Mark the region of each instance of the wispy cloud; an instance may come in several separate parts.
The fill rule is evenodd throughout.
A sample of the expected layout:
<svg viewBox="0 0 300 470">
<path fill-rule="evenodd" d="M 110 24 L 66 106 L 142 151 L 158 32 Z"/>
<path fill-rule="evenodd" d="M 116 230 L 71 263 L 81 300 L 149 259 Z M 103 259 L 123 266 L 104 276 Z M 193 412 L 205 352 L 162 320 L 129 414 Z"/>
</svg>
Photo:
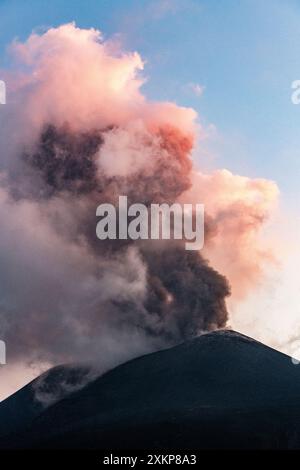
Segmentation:
<svg viewBox="0 0 300 470">
<path fill-rule="evenodd" d="M 205 89 L 205 87 L 199 83 L 189 82 L 189 83 L 184 86 L 186 87 L 184 87 L 186 91 L 193 94 L 198 97 L 202 96 L 203 93 Z"/>
</svg>

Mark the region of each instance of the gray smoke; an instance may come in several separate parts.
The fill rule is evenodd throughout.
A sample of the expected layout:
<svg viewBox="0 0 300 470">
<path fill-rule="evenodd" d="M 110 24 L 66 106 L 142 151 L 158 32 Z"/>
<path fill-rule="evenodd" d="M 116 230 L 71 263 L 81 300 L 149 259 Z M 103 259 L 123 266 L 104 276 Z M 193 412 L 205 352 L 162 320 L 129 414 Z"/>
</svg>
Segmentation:
<svg viewBox="0 0 300 470">
<path fill-rule="evenodd" d="M 198 252 L 187 252 L 181 242 L 146 241 L 138 242 L 115 240 L 100 241 L 96 237 L 96 208 L 101 202 L 115 202 L 119 195 L 127 194 L 130 203 L 174 202 L 190 184 L 191 161 L 189 157 L 190 144 L 180 132 L 170 129 L 160 129 L 153 137 L 153 141 L 159 140 L 160 151 L 152 165 L 125 176 L 107 176 L 101 169 L 101 147 L 114 127 L 86 132 L 73 132 L 66 126 L 59 129 L 52 125 L 47 125 L 29 152 L 25 148 L 20 155 L 22 171 L 19 176 L 14 173 L 9 177 L 7 185 L 16 204 L 35 204 L 41 219 L 41 226 L 45 223 L 59 247 L 52 260 L 48 260 L 52 247 L 37 247 L 37 252 L 30 256 L 37 256 L 37 264 L 50 261 L 46 269 L 31 264 L 30 276 L 32 281 L 25 292 L 12 292 L 20 302 L 18 312 L 7 316 L 6 341 L 15 344 L 14 353 L 20 357 L 24 354 L 55 363 L 68 360 L 103 361 L 104 364 L 117 362 L 122 355 L 127 358 L 139 353 L 178 343 L 202 332 L 225 326 L 227 318 L 225 299 L 230 292 L 225 278 L 211 268 Z M 23 271 L 22 278 L 26 281 L 27 274 Z"/>
</svg>

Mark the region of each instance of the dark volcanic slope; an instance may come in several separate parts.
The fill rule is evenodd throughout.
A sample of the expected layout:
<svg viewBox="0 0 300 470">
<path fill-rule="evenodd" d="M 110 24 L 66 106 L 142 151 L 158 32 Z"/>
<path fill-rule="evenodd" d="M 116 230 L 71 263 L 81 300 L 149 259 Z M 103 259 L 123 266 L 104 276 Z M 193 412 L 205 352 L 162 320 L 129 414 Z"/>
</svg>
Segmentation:
<svg viewBox="0 0 300 470">
<path fill-rule="evenodd" d="M 81 384 L 87 381 L 87 378 L 92 374 L 91 369 L 86 366 L 79 366 L 70 364 L 54 367 L 12 395 L 0 404 L 0 439 L 9 434 L 20 432 L 28 427 L 32 423 L 34 419 L 45 411 L 46 403 L 56 402 L 63 398 L 67 393 L 68 389 L 76 389 L 81 388 Z M 43 398 L 42 402 L 38 397 Z"/>
<path fill-rule="evenodd" d="M 37 414 L 27 432 L 19 432 L 2 441 L 2 447 L 29 447 L 124 448 L 173 449 L 198 448 L 291 448 L 300 447 L 300 368 L 292 364 L 290 358 L 242 335 L 227 330 L 204 335 L 171 349 L 151 354 L 129 362 L 118 367 L 92 382 L 84 388 Z M 7 400 L 0 405 L 0 415 L 7 405 Z M 18 396 L 15 396 L 15 406 L 18 406 Z"/>
</svg>

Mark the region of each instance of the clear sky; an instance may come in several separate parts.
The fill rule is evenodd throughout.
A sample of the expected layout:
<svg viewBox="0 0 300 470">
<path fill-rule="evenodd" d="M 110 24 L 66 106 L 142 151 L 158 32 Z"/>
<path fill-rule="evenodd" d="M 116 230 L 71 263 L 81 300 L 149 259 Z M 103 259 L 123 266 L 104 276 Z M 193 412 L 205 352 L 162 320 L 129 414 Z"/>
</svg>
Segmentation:
<svg viewBox="0 0 300 470">
<path fill-rule="evenodd" d="M 190 106 L 197 110 L 201 120 L 210 131 L 210 136 L 205 144 L 205 152 L 211 155 L 203 164 L 210 168 L 227 168 L 235 173 L 276 180 L 281 192 L 281 205 L 294 213 L 299 231 L 300 173 L 300 148 L 299 143 L 300 107 L 291 103 L 291 83 L 300 78 L 300 0 L 98 0 L 0 0 L 0 68 L 8 63 L 6 57 L 6 46 L 17 37 L 22 41 L 34 30 L 40 31 L 72 21 L 82 28 L 94 27 L 101 30 L 105 38 L 117 35 L 128 51 L 137 50 L 146 62 L 144 73 L 148 80 L 143 86 L 144 93 L 153 100 L 171 100 L 183 106 Z M 298 248 L 298 254 L 286 259 L 280 293 L 275 305 L 270 303 L 274 292 L 269 292 L 248 302 L 246 310 L 258 309 L 257 303 L 273 312 L 272 320 L 275 325 L 279 309 L 283 308 L 288 298 L 293 319 L 299 315 L 298 308 L 299 284 L 294 282 L 299 276 L 295 259 L 300 260 L 300 252 Z M 298 242 L 295 236 L 292 241 L 296 246 Z"/>
</svg>

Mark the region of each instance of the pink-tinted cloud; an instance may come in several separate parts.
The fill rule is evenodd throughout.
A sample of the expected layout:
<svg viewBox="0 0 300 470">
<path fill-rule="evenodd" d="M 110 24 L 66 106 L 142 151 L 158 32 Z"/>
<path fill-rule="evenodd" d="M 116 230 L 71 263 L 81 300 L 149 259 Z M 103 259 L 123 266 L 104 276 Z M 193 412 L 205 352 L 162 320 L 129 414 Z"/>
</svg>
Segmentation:
<svg viewBox="0 0 300 470">
<path fill-rule="evenodd" d="M 204 330 L 225 326 L 228 316 L 225 301 L 230 292 L 224 274 L 231 283 L 234 298 L 238 299 L 255 287 L 263 272 L 263 266 L 271 257 L 259 243 L 259 231 L 271 213 L 278 195 L 275 183 L 233 175 L 225 170 L 206 175 L 194 169 L 191 154 L 197 133 L 201 133 L 195 110 L 166 102 L 150 102 L 141 93 L 143 62 L 138 53 L 126 53 L 110 41 L 104 41 L 99 31 L 79 29 L 73 23 L 49 30 L 41 35 L 33 34 L 23 43 L 15 42 L 11 48 L 14 58 L 13 73 L 7 74 L 11 98 L 0 117 L 0 212 L 2 223 L 0 239 L 0 295 L 0 336 L 11 344 L 11 360 L 17 363 L 32 361 L 55 364 L 64 361 L 101 359 L 102 370 L 126 359 L 185 339 Z M 180 244 L 101 244 L 95 240 L 95 213 L 98 203 L 114 201 L 121 194 L 127 194 L 130 201 L 144 203 L 176 201 L 206 203 L 207 239 L 204 253 L 210 264 L 198 253 L 188 254 Z"/>
</svg>

